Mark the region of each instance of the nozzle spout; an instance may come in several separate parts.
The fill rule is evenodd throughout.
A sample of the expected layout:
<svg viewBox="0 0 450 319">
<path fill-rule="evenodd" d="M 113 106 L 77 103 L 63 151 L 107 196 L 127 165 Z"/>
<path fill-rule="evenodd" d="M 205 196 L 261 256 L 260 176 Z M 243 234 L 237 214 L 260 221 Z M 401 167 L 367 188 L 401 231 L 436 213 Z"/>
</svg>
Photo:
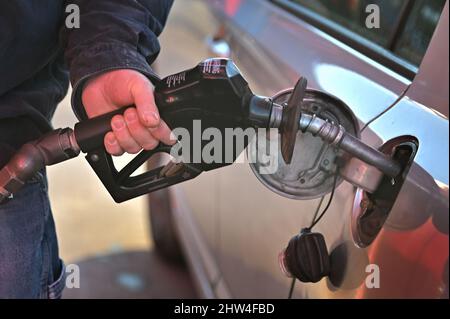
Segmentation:
<svg viewBox="0 0 450 319">
<path fill-rule="evenodd" d="M 366 144 L 359 139 L 347 133 L 343 127 L 322 119 L 314 115 L 302 114 L 299 123 L 300 130 L 304 132 L 309 132 L 315 136 L 321 137 L 324 141 L 340 148 L 347 152 L 351 155 L 375 167 L 388 176 L 394 178 L 398 176 L 401 173 L 402 169 L 401 165 L 387 155 L 372 147 Z"/>
</svg>

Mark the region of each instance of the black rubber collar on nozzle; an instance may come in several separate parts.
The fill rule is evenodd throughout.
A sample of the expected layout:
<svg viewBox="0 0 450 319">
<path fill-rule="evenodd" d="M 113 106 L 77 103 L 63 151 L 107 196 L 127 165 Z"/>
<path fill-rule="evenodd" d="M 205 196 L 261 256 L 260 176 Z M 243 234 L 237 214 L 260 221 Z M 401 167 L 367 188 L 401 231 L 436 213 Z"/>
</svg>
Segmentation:
<svg viewBox="0 0 450 319">
<path fill-rule="evenodd" d="M 301 104 L 304 98 L 307 85 L 307 81 L 305 77 L 300 77 L 293 90 L 286 107 L 284 107 L 282 117 L 280 128 L 279 127 L 281 138 L 281 150 L 282 156 L 286 164 L 290 164 L 292 160 L 296 139 L 299 127 L 299 122 L 301 114 Z"/>
</svg>

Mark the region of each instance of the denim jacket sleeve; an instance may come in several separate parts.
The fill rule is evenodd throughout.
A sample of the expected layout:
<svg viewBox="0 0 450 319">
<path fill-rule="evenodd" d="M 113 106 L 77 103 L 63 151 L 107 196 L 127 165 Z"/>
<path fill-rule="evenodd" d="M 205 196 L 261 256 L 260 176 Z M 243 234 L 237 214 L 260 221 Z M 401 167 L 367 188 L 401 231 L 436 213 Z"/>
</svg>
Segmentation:
<svg viewBox="0 0 450 319">
<path fill-rule="evenodd" d="M 68 4 L 76 4 L 80 10 L 80 27 L 70 29 L 65 27 L 62 33 L 63 42 L 65 46 L 65 57 L 69 68 L 71 82 L 73 87 L 72 98 L 72 105 L 75 113 L 79 119 L 87 117 L 81 102 L 81 94 L 85 81 L 95 75 L 112 69 L 134 69 L 153 79 L 158 78 L 149 65 L 156 59 L 160 49 L 159 43 L 157 38 L 164 26 L 173 0 L 67 0 Z"/>
</svg>

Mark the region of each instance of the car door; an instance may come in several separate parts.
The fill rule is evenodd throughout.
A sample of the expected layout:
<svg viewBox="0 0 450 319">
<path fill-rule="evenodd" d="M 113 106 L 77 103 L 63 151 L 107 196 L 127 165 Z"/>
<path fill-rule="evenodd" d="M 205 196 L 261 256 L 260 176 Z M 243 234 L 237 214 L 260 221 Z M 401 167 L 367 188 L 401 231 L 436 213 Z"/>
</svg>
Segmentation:
<svg viewBox="0 0 450 319">
<path fill-rule="evenodd" d="M 416 11 L 430 14 L 429 19 L 438 20 L 444 1 L 437 6 L 428 6 L 422 1 L 406 5 L 404 1 L 376 2 L 382 13 L 400 12 L 399 16 L 385 17 L 390 23 L 381 26 L 383 32 L 371 32 L 357 28 L 361 21 L 348 24 L 342 22 L 355 20 L 354 11 L 365 9 L 365 1 L 349 1 L 342 4 L 348 12 L 337 11 L 326 5 L 332 5 L 333 1 L 291 1 L 231 0 L 221 1 L 209 0 L 211 5 L 222 24 L 222 38 L 230 47 L 231 57 L 236 63 L 256 93 L 269 96 L 294 85 L 300 74 L 309 80 L 309 86 L 336 96 L 350 107 L 357 119 L 362 139 L 370 145 L 377 147 L 394 138 L 394 143 L 407 141 L 421 145 L 424 135 L 407 124 L 410 119 L 408 113 L 397 111 L 397 104 L 402 104 L 418 69 L 420 58 L 405 55 L 397 45 L 405 38 L 405 19 Z M 218 263 L 221 275 L 231 296 L 242 298 L 287 297 L 291 281 L 280 272 L 277 257 L 292 236 L 309 224 L 318 205 L 320 199 L 300 201 L 284 198 L 260 184 L 247 164 L 236 164 L 217 171 L 219 243 Z M 325 235 L 334 266 L 333 275 L 315 284 L 297 284 L 294 297 L 325 297 L 400 296 L 408 291 L 409 282 L 395 280 L 401 270 L 384 261 L 392 259 L 412 269 L 412 262 L 404 258 L 391 258 L 401 255 L 402 250 L 393 248 L 391 242 L 396 240 L 395 236 L 385 240 L 388 227 L 384 227 L 373 243 L 366 245 L 357 242 L 357 235 L 352 227 L 358 214 L 358 190 L 345 181 L 337 189 L 329 211 L 315 229 Z M 427 137 L 428 141 L 448 129 L 448 121 L 416 105 L 415 124 L 423 112 L 432 125 L 439 128 Z M 369 293 L 365 282 L 373 264 L 380 267 L 381 286 L 376 293 Z M 447 148 L 429 144 L 427 150 L 439 153 L 438 167 L 448 164 L 448 139 L 441 141 Z M 432 188 L 444 194 L 439 200 L 445 205 L 445 188 L 448 183 L 448 170 L 439 171 L 439 187 Z M 426 170 L 431 166 L 418 162 L 422 176 L 437 176 Z M 399 116 L 402 120 L 403 130 L 391 128 Z M 388 290 L 397 284 L 398 289 Z M 429 237 L 436 235 L 431 231 Z M 361 7 L 355 9 L 355 3 Z"/>
<path fill-rule="evenodd" d="M 449 73 L 441 70 L 448 70 L 449 53 L 448 44 L 448 0 L 414 81 L 404 97 L 391 109 L 370 124 L 372 130 L 378 132 L 380 137 L 385 141 L 401 136 L 413 135 L 417 141 L 418 149 L 404 185 L 397 198 L 383 230 L 369 250 L 372 262 L 377 264 L 385 278 L 384 289 L 363 289 L 359 291 L 361 297 L 384 297 L 388 291 L 388 296 L 418 298 L 448 298 L 449 210 L 448 176 L 449 160 L 449 128 L 448 124 L 449 104 L 448 88 L 449 82 Z M 401 40 L 402 45 L 411 46 L 410 52 L 421 51 L 416 42 Z"/>
</svg>

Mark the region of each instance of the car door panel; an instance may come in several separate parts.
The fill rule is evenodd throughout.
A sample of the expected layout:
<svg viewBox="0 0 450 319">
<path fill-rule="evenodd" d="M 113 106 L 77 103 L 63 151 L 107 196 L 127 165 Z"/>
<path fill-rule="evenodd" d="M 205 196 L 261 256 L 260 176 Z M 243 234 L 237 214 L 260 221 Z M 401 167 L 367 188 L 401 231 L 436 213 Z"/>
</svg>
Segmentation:
<svg viewBox="0 0 450 319">
<path fill-rule="evenodd" d="M 447 2 L 427 52 L 421 64 L 418 75 L 402 100 L 380 118 L 370 124 L 370 128 L 379 132 L 382 139 L 386 140 L 403 135 L 413 135 L 418 144 L 418 150 L 406 181 L 386 222 L 385 232 L 377 240 L 373 250 L 374 259 L 385 269 L 385 277 L 396 280 L 387 281 L 389 288 L 400 296 L 417 298 L 422 297 L 448 298 L 449 206 L 449 192 L 448 185 L 449 163 L 448 88 L 448 73 L 439 72 L 440 68 L 448 70 L 448 2 Z M 366 291 L 365 297 L 378 297 L 377 291 Z M 396 285 L 388 284 L 395 281 Z"/>
<path fill-rule="evenodd" d="M 416 298 L 425 297 L 439 298 L 448 295 L 448 281 L 444 280 L 445 266 L 448 272 L 448 205 L 449 201 L 448 186 L 448 171 L 449 159 L 448 120 L 406 96 L 393 108 L 371 124 L 370 128 L 378 132 L 380 137 L 385 141 L 400 136 L 411 135 L 418 140 L 418 149 L 406 181 L 387 220 L 384 228 L 370 248 L 371 262 L 377 264 L 383 271 L 385 285 L 391 296 Z M 372 290 L 366 290 L 363 297 L 378 297 L 382 296 L 380 291 Z"/>
<path fill-rule="evenodd" d="M 438 118 L 426 108 L 415 103 L 411 109 L 403 105 L 408 104 L 408 98 L 401 99 L 397 105 L 384 114 L 408 89 L 410 81 L 266 1 L 249 0 L 245 1 L 210 1 L 227 30 L 226 38 L 231 48 L 232 56 L 255 92 L 268 95 L 292 86 L 300 75 L 308 77 L 310 87 L 325 91 L 340 98 L 354 111 L 361 127 L 371 123 L 362 133 L 362 140 L 373 146 L 379 146 L 391 138 L 413 134 L 418 140 L 420 146 L 411 170 L 411 176 L 423 176 L 417 165 L 434 181 L 435 177 L 443 195 L 442 203 L 448 202 L 448 180 L 448 169 L 433 164 L 429 154 L 433 154 L 436 144 L 428 141 L 442 137 L 443 132 L 448 132 L 448 121 Z M 291 280 L 282 275 L 278 266 L 277 256 L 294 234 L 310 223 L 319 200 L 299 201 L 284 198 L 272 192 L 259 183 L 247 164 L 236 164 L 220 170 L 217 175 L 220 191 L 220 204 L 218 210 L 220 237 L 219 267 L 233 297 L 286 298 Z M 339 186 L 328 213 L 315 229 L 325 235 L 330 253 L 335 264 L 332 275 L 316 284 L 298 284 L 295 296 L 316 298 L 385 297 L 415 296 L 409 287 L 428 286 L 423 294 L 436 296 L 436 278 L 430 281 L 426 278 L 415 285 L 407 281 L 422 270 L 432 267 L 425 262 L 422 268 L 412 266 L 420 264 L 420 253 L 414 257 L 402 255 L 402 247 L 395 249 L 389 243 L 397 240 L 403 242 L 407 252 L 413 252 L 417 233 L 404 232 L 398 235 L 398 230 L 386 227 L 371 246 L 364 248 L 356 248 L 352 236 L 352 213 L 355 200 L 355 188 L 346 182 Z M 369 290 L 364 284 L 367 276 L 366 267 L 373 263 L 382 265 L 381 289 Z M 428 226 L 420 230 L 423 255 L 429 254 L 429 247 L 425 243 L 435 243 L 445 246 L 442 235 Z M 431 133 L 419 128 L 420 118 L 426 118 L 436 130 Z M 448 160 L 448 138 L 438 154 Z M 401 271 L 400 267 L 409 267 L 397 282 L 395 276 Z M 399 120 L 404 124 L 394 125 Z M 402 211 L 395 206 L 393 211 Z M 410 123 L 416 123 L 413 130 Z M 413 184 L 418 182 L 406 181 Z"/>
</svg>

